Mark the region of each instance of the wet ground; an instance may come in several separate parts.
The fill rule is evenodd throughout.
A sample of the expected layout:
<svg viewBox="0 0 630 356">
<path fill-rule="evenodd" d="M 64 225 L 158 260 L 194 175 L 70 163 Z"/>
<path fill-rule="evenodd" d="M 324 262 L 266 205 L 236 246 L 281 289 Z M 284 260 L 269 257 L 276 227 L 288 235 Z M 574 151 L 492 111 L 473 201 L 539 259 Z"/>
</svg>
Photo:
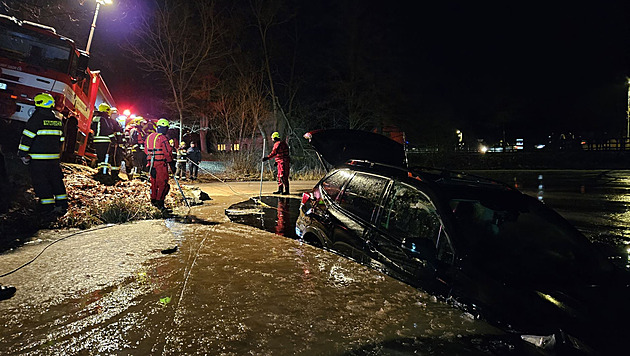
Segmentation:
<svg viewBox="0 0 630 356">
<path fill-rule="evenodd" d="M 51 246 L 32 263 L 1 279 L 0 283 L 17 285 L 18 291 L 14 298 L 0 302 L 0 354 L 101 354 L 320 355 L 379 355 L 420 353 L 426 355 L 527 354 L 530 350 L 493 327 L 398 281 L 336 255 L 275 233 L 291 234 L 300 195 L 280 198 L 286 208 L 278 209 L 277 197 L 263 198 L 262 217 L 255 227 L 229 221 L 224 212 L 236 203 L 249 204 L 249 196 L 258 196 L 258 183 L 234 183 L 229 187 L 216 183 L 201 186 L 214 200 L 191 210 L 189 216 L 163 221 L 149 221 L 101 228 L 71 236 L 67 231 L 42 233 L 37 242 L 0 256 L 0 274 L 6 273 L 36 257 L 51 242 L 67 237 Z M 628 239 L 628 200 L 624 197 L 630 187 L 630 172 L 586 172 L 582 174 L 543 172 L 542 198 L 592 237 L 622 243 Z M 483 172 L 509 178 L 514 175 L 527 193 L 538 195 L 538 172 Z M 295 192 L 311 188 L 315 182 L 292 182 Z M 274 185 L 266 183 L 263 191 L 274 191 Z M 242 207 L 248 209 L 261 209 L 257 206 Z"/>
</svg>

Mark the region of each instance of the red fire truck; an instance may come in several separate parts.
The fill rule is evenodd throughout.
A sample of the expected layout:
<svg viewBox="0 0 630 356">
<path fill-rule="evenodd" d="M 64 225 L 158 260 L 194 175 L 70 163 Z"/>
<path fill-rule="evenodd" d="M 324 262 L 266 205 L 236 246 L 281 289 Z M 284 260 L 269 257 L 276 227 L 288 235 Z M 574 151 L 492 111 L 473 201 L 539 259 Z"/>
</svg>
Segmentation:
<svg viewBox="0 0 630 356">
<path fill-rule="evenodd" d="M 23 127 L 34 111 L 34 95 L 43 92 L 50 93 L 55 99 L 55 109 L 63 119 L 66 139 L 62 154 L 62 160 L 69 162 L 86 161 L 91 163 L 96 157 L 88 148 L 91 119 L 96 106 L 104 102 L 114 107 L 114 101 L 98 70 L 90 71 L 87 66 L 89 57 L 86 53 L 76 48 L 74 41 L 58 34 L 54 28 L 40 24 L 20 20 L 0 14 L 0 147 L 5 157 L 16 153 Z"/>
</svg>

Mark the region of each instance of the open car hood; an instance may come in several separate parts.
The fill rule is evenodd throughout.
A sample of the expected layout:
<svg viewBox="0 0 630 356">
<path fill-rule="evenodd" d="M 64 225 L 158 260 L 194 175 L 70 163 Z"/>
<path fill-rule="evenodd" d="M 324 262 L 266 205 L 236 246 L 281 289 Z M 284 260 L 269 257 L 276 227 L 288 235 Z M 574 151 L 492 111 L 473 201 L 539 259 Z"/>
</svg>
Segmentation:
<svg viewBox="0 0 630 356">
<path fill-rule="evenodd" d="M 303 136 L 308 139 L 313 147 L 325 161 L 334 166 L 340 165 L 351 159 L 364 160 L 400 167 L 407 167 L 405 151 L 403 145 L 390 139 L 382 135 L 370 132 L 364 131 L 345 129 L 330 129 L 326 130 L 316 130 L 307 133 Z"/>
</svg>

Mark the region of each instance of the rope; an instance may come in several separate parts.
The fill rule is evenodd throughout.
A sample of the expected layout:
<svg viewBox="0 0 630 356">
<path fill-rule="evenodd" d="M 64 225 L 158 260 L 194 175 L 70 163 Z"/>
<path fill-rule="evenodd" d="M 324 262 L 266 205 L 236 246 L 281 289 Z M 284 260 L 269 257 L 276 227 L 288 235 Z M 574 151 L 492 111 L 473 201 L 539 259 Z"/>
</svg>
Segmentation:
<svg viewBox="0 0 630 356">
<path fill-rule="evenodd" d="M 210 171 L 202 167 L 197 163 L 191 160 L 187 156 L 187 160 L 198 167 L 201 170 L 207 173 L 220 182 L 228 187 L 235 195 L 240 196 L 247 197 L 249 201 L 250 200 L 254 201 L 255 204 L 257 204 L 261 205 L 266 208 L 270 208 L 276 210 L 279 208 L 271 206 L 263 202 L 261 198 L 257 199 L 256 197 L 252 197 L 244 193 L 241 193 L 236 191 L 226 182 L 215 175 Z"/>
</svg>

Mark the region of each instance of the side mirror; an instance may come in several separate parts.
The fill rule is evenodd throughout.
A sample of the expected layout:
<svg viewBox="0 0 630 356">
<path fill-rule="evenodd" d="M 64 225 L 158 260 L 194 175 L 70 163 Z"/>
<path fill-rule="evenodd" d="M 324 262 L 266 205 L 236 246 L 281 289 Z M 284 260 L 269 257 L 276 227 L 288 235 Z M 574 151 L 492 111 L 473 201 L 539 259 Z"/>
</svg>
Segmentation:
<svg viewBox="0 0 630 356">
<path fill-rule="evenodd" d="M 407 238 L 402 241 L 402 247 L 410 252 L 414 255 L 423 260 L 431 262 L 437 260 L 437 247 L 436 249 L 435 244 L 432 240 L 425 238 Z"/>
<path fill-rule="evenodd" d="M 89 56 L 86 52 L 80 51 L 79 50 L 79 55 L 77 63 L 77 67 L 75 76 L 82 79 L 87 77 L 87 72 L 89 60 Z"/>
</svg>

